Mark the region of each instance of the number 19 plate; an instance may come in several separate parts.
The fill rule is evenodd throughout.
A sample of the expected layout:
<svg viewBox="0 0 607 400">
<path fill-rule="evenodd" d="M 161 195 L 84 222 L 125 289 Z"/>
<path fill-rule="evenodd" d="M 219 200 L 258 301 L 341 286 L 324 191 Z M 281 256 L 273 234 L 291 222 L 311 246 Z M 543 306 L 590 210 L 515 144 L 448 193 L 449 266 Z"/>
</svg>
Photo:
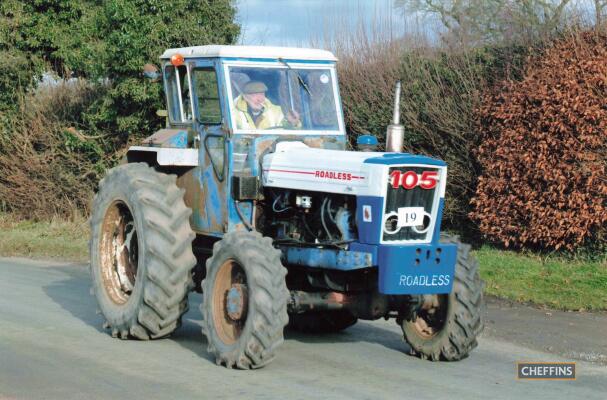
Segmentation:
<svg viewBox="0 0 607 400">
<path fill-rule="evenodd" d="M 423 225 L 424 215 L 424 207 L 402 207 L 398 209 L 398 227 L 409 227 Z"/>
</svg>

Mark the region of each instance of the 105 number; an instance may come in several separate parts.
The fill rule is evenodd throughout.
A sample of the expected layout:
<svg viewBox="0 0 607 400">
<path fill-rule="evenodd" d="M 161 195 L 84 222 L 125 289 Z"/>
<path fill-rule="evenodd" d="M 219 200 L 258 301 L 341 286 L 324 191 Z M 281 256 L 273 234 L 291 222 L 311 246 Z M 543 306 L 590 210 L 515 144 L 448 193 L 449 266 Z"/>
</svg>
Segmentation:
<svg viewBox="0 0 607 400">
<path fill-rule="evenodd" d="M 398 189 L 400 185 L 405 189 L 409 190 L 414 188 L 419 185 L 423 189 L 431 189 L 435 188 L 438 182 L 438 171 L 425 171 L 420 175 L 413 171 L 402 172 L 398 170 L 394 170 L 390 175 L 390 182 L 393 188 Z"/>
</svg>

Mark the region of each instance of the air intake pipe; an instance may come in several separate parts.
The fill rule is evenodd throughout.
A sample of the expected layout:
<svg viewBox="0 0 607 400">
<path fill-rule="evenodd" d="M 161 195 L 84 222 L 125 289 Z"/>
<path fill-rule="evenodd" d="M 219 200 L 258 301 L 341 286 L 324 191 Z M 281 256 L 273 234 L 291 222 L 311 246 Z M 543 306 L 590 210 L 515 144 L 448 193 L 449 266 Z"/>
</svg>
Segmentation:
<svg viewBox="0 0 607 400">
<path fill-rule="evenodd" d="M 393 119 L 392 124 L 387 127 L 386 138 L 386 152 L 402 152 L 404 147 L 404 126 L 400 124 L 400 106 L 401 86 L 401 82 L 397 80 L 395 91 L 395 95 L 393 115 Z"/>
</svg>

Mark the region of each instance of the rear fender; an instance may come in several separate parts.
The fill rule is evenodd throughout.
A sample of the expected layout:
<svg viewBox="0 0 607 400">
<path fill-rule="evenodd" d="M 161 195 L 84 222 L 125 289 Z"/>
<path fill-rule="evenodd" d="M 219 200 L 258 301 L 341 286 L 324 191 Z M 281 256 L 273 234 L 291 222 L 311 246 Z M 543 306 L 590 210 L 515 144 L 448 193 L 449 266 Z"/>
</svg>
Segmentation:
<svg viewBox="0 0 607 400">
<path fill-rule="evenodd" d="M 138 146 L 133 146 L 129 148 L 126 157 L 126 163 L 139 162 L 146 162 L 151 165 L 156 165 L 164 167 L 172 166 L 177 167 L 195 167 L 199 165 L 199 153 L 198 149 L 177 148 L 165 148 Z"/>
</svg>

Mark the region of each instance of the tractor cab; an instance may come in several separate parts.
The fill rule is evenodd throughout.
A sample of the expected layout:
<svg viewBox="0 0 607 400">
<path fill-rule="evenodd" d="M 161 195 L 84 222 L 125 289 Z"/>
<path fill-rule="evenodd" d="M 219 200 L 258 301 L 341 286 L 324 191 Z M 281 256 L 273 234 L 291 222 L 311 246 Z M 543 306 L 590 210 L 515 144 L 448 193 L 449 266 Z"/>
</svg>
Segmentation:
<svg viewBox="0 0 607 400">
<path fill-rule="evenodd" d="M 197 140 L 204 141 L 207 135 L 229 137 L 233 142 L 234 170 L 253 169 L 260 153 L 277 140 L 300 140 L 312 147 L 339 149 L 345 149 L 345 130 L 339 95 L 335 65 L 336 59 L 330 52 L 321 50 L 272 47 L 235 46 L 201 46 L 168 50 L 161 56 L 168 111 L 168 127 L 187 128 L 195 131 L 193 145 Z"/>
<path fill-rule="evenodd" d="M 143 141 L 143 146 L 130 147 L 127 161 L 134 162 L 149 158 L 150 151 L 155 152 L 157 164 L 171 166 L 195 167 L 179 179 L 185 182 L 196 180 L 197 184 L 187 184 L 186 204 L 193 210 L 193 228 L 200 233 L 219 236 L 226 232 L 243 226 L 243 219 L 225 194 L 232 192 L 233 182 L 241 192 L 255 183 L 260 175 L 261 157 L 274 149 L 278 141 L 299 141 L 313 148 L 344 150 L 346 142 L 345 129 L 338 88 L 335 56 L 328 51 L 313 49 L 270 47 L 214 45 L 169 49 L 161 56 L 162 74 L 167 104 L 167 126 Z M 240 211 L 246 221 L 252 219 L 252 203 L 243 202 Z"/>
</svg>

